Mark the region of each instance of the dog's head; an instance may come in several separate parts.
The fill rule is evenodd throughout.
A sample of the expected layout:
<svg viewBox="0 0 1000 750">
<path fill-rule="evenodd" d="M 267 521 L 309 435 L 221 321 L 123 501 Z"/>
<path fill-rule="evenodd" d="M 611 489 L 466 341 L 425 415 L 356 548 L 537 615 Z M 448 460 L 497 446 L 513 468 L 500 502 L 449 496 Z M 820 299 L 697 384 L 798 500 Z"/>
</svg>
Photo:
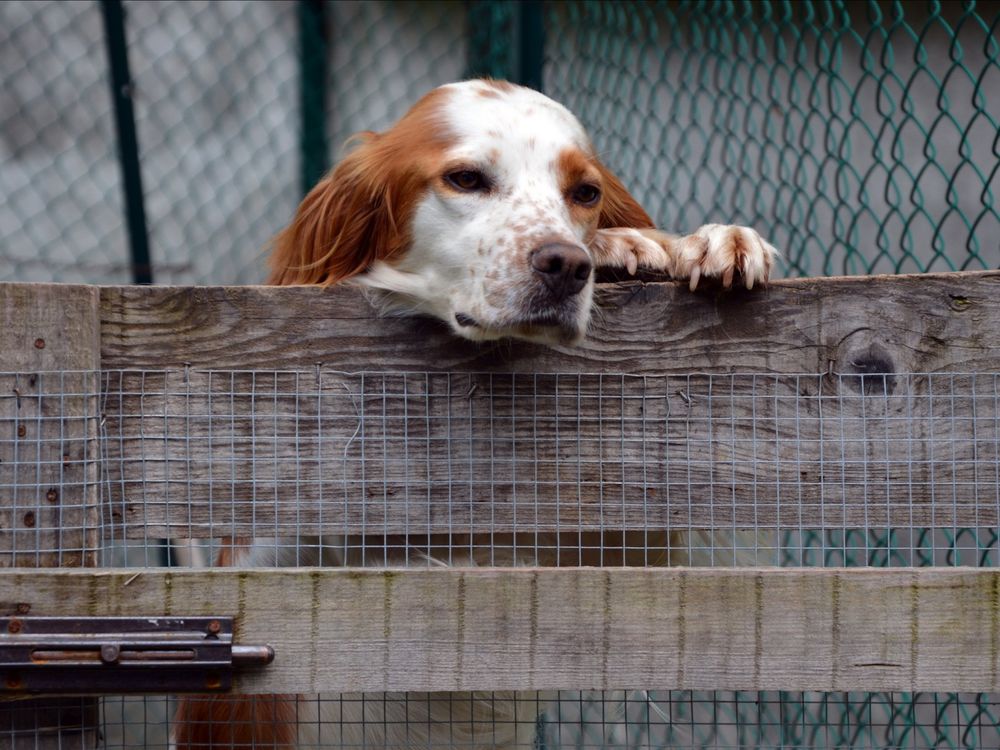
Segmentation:
<svg viewBox="0 0 1000 750">
<path fill-rule="evenodd" d="M 568 110 L 536 91 L 499 81 L 476 80 L 442 86 L 422 98 L 393 128 L 383 133 L 360 133 L 347 157 L 307 195 L 291 224 L 275 239 L 271 284 L 329 284 L 352 278 L 387 293 L 397 307 L 442 318 L 462 337 L 477 340 L 513 337 L 549 343 L 569 343 L 583 336 L 590 313 L 594 273 L 589 245 L 597 228 L 653 226 L 646 213 L 596 157 L 584 129 Z"/>
</svg>

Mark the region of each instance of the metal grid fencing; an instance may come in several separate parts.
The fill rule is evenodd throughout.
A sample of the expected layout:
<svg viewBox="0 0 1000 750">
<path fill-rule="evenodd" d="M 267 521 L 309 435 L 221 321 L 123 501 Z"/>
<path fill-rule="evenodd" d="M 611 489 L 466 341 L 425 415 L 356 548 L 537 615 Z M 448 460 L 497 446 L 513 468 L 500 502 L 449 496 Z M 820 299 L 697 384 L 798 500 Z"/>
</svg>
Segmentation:
<svg viewBox="0 0 1000 750">
<path fill-rule="evenodd" d="M 525 711 L 520 719 L 534 739 L 512 746 L 556 748 L 675 748 L 685 750 L 700 748 L 854 748 L 859 750 L 960 748 L 974 750 L 996 746 L 999 740 L 1000 702 L 991 696 L 967 694 L 848 693 L 657 691 L 607 694 L 563 691 L 557 694 L 518 694 Z M 164 698 L 104 698 L 101 716 L 95 722 L 92 708 L 84 698 L 61 702 L 57 708 L 64 718 L 86 717 L 90 727 L 98 727 L 101 748 L 169 748 L 171 701 Z M 335 718 L 327 720 L 325 734 L 316 722 L 320 738 L 333 739 L 342 720 L 353 715 L 355 726 L 365 722 L 382 727 L 381 715 L 432 700 L 451 705 L 448 696 L 391 695 L 314 697 L 300 719 L 307 720 L 306 711 L 326 707 Z M 451 724 L 426 725 L 414 730 L 412 746 L 427 747 L 425 732 L 438 730 L 451 747 L 488 746 L 497 733 L 497 725 L 486 723 L 456 732 Z M 34 747 L 35 727 L 28 712 L 3 711 L 0 740 L 15 750 Z M 63 734 L 63 747 L 91 747 L 96 734 L 90 729 Z M 455 740 L 458 733 L 475 738 L 472 743 Z M 343 747 L 362 746 L 343 742 Z M 266 705 L 268 696 L 257 700 Z"/>
<path fill-rule="evenodd" d="M 103 53 L 103 31 L 100 11 L 96 4 L 44 2 L 0 4 L 0 197 L 0 280 L 83 282 L 101 279 L 111 283 L 128 281 L 128 254 L 124 227 L 121 179 L 116 157 L 112 105 L 109 94 L 107 60 Z"/>
<path fill-rule="evenodd" d="M 128 370 L 0 374 L 0 403 L 3 425 L 0 489 L 10 501 L 5 522 L 8 561 L 33 566 L 50 553 L 66 564 L 120 545 L 159 539 L 267 538 L 292 563 L 376 566 L 458 564 L 617 565 L 996 566 L 1000 510 L 1000 376 L 994 374 L 780 375 L 759 373 L 669 376 L 395 372 L 345 373 L 319 367 L 302 371 Z M 99 428 L 82 406 L 99 409 Z M 154 564 L 143 555 L 124 564 Z M 38 540 L 57 533 L 52 549 Z"/>
<path fill-rule="evenodd" d="M 709 220 L 752 224 L 784 251 L 783 273 L 801 275 L 992 268 L 1000 265 L 998 104 L 988 93 L 1000 85 L 997 5 L 991 3 L 711 2 L 421 3 L 381 0 L 377 2 L 219 3 L 170 1 L 123 3 L 136 136 L 155 281 L 174 283 L 249 283 L 263 278 L 261 255 L 270 239 L 290 217 L 303 190 L 339 157 L 344 139 L 357 130 L 386 128 L 428 89 L 472 72 L 534 83 L 579 114 L 600 152 L 664 227 L 685 232 Z M 104 32 L 98 3 L 41 2 L 6 2 L 0 10 L 0 189 L 12 198 L 0 208 L 0 279 L 127 282 L 130 268 Z"/>
<path fill-rule="evenodd" d="M 342 373 L 319 367 L 304 371 L 105 371 L 102 390 L 105 540 L 112 543 L 136 538 L 269 538 L 287 563 L 374 565 L 503 564 L 576 565 L 741 564 L 799 566 L 995 565 L 1000 499 L 1000 376 L 989 374 L 804 375 L 744 374 L 671 376 L 403 373 Z"/>
<path fill-rule="evenodd" d="M 1000 88 L 998 5 L 985 2 L 690 2 L 658 3 L 612 2 L 550 3 L 544 90 L 581 116 L 610 165 L 621 171 L 653 217 L 665 226 L 688 232 L 707 220 L 751 224 L 784 252 L 788 275 L 832 275 L 991 268 L 1000 266 L 999 152 L 1000 102 L 992 93 Z"/>
<path fill-rule="evenodd" d="M 393 372 L 345 373 L 320 367 L 296 371 L 175 370 L 2 374 L 0 491 L 16 500 L 4 528 L 17 528 L 6 556 L 31 548 L 35 537 L 60 529 L 54 553 L 66 559 L 98 553 L 103 565 L 156 566 L 156 540 L 171 539 L 177 564 L 207 564 L 236 537 L 256 537 L 262 563 L 427 567 L 448 564 L 892 566 L 997 565 L 1000 476 L 1000 376 L 992 374 L 780 375 L 759 373 L 671 376 Z M 692 691 L 518 693 L 515 719 L 508 695 L 314 695 L 299 706 L 298 723 L 303 740 L 384 746 L 386 723 L 403 722 L 412 744 L 489 745 L 562 747 L 990 747 L 1000 741 L 1000 707 L 991 695 Z M 168 699 L 105 698 L 101 723 L 104 747 L 167 746 L 172 713 Z M 49 482 L 38 478 L 56 456 L 62 464 L 61 502 L 52 502 Z M 95 402 L 96 431 L 65 419 L 68 408 Z M 89 488 L 99 491 L 99 515 L 81 499 Z M 100 457 L 100 473 L 69 479 Z M 31 734 L 10 728 L 12 741 Z"/>
<path fill-rule="evenodd" d="M 972 750 L 995 747 L 1000 738 L 1000 702 L 991 696 L 968 694 L 853 693 L 649 691 L 607 693 L 563 691 L 553 694 L 517 694 L 521 713 L 475 724 L 413 722 L 412 737 L 406 747 L 428 747 L 427 735 L 445 739 L 447 747 L 490 747 L 516 723 L 529 738 L 506 747 L 531 748 L 674 748 L 681 750 L 708 748 L 850 748 L 858 750 L 962 748 Z M 317 735 L 332 746 L 357 747 L 386 746 L 376 742 L 340 742 L 339 729 L 346 717 L 348 724 L 385 727 L 384 716 L 394 713 L 413 714 L 420 703 L 441 702 L 457 717 L 468 712 L 456 700 L 443 695 L 385 695 L 314 697 L 300 709 L 302 721 L 313 720 Z M 123 712 L 124 721 L 108 709 L 112 699 L 105 699 L 105 717 L 102 725 L 106 748 L 166 747 L 169 725 L 160 699 L 123 698 L 123 704 L 135 710 Z M 510 699 L 483 695 L 478 700 L 497 707 Z M 314 717 L 325 709 L 331 718 L 320 724 Z M 270 698 L 259 697 L 264 705 Z"/>
</svg>

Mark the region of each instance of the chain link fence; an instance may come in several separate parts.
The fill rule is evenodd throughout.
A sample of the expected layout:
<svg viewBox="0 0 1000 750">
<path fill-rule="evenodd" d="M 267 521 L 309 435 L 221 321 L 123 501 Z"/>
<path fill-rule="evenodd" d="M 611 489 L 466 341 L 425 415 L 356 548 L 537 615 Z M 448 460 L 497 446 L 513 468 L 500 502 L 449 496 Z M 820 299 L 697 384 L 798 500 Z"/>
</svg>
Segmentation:
<svg viewBox="0 0 1000 750">
<path fill-rule="evenodd" d="M 449 3 L 341 2 L 325 4 L 320 15 L 304 13 L 297 2 L 176 1 L 123 3 L 133 106 L 153 279 L 156 283 L 257 283 L 263 279 L 266 243 L 292 215 L 303 191 L 303 173 L 318 177 L 337 155 L 341 144 L 356 130 L 388 127 L 428 88 L 463 77 L 466 65 L 466 15 L 462 5 Z M 128 236 L 101 3 L 41 1 L 0 3 L 0 195 L 0 280 L 126 283 L 132 280 Z M 323 90 L 304 89 L 302 47 L 308 36 L 324 62 Z M 306 23 L 319 18 L 327 25 L 320 33 Z"/>
<path fill-rule="evenodd" d="M 253 283 L 262 280 L 267 240 L 290 218 L 305 187 L 337 159 L 342 142 L 356 130 L 386 128 L 428 89 L 471 73 L 536 83 L 582 118 L 601 153 L 661 225 L 686 232 L 709 220 L 752 224 L 784 252 L 782 271 L 787 276 L 1000 268 L 1000 2 L 729 2 L 367 2 L 127 1 L 123 4 L 134 117 L 153 279 L 160 283 Z M 108 52 L 101 2 L 13 1 L 0 4 L 0 280 L 127 283 L 134 279 Z M 543 746 L 654 745 L 643 725 L 696 727 L 684 742 L 690 747 L 977 747 L 1000 726 L 995 696 L 955 695 L 682 692 L 610 707 L 600 695 L 572 697 L 573 708 L 539 731 Z M 801 564 L 900 565 L 892 532 L 844 532 L 843 539 L 809 533 L 798 543 Z M 165 714 L 154 699 L 138 700 L 116 720 L 109 700 L 105 723 L 108 747 L 164 742 Z M 945 530 L 948 562 L 995 565 L 996 530 Z M 929 533 L 916 546 L 931 549 L 942 543 Z"/>
<path fill-rule="evenodd" d="M 446 2 L 124 2 L 135 121 L 154 280 L 169 283 L 249 283 L 261 280 L 266 242 L 291 215 L 303 189 L 336 160 L 345 139 L 356 130 L 386 128 L 425 90 L 470 73 L 542 82 L 543 89 L 572 108 L 590 129 L 600 151 L 664 227 L 685 232 L 709 220 L 753 224 L 785 251 L 783 271 L 789 276 L 989 268 L 1000 266 L 1000 146 L 997 139 L 1000 105 L 988 92 L 1000 89 L 997 3 L 685 2 L 450 3 Z M 6 2 L 0 9 L 0 183 L 0 279 L 129 282 L 130 258 L 100 3 Z"/>
<path fill-rule="evenodd" d="M 793 275 L 862 274 L 993 268 L 1000 266 L 1000 97 L 1000 39 L 997 34 L 1000 8 L 996 3 L 840 2 L 677 2 L 550 3 L 545 90 L 583 118 L 608 162 L 622 173 L 653 216 L 665 226 L 687 232 L 707 220 L 752 224 L 785 252 L 786 273 Z"/>
<path fill-rule="evenodd" d="M 127 241 L 124 228 L 122 192 L 118 165 L 100 8 L 94 3 L 0 3 L 0 245 L 0 280 L 126 283 L 129 279 Z"/>
</svg>

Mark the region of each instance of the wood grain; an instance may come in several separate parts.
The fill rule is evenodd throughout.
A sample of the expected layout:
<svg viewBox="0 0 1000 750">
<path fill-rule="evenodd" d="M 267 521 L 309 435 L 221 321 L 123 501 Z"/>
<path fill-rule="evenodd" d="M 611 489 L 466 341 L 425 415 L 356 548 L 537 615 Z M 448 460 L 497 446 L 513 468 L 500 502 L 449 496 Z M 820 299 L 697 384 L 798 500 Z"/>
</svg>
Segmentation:
<svg viewBox="0 0 1000 750">
<path fill-rule="evenodd" d="M 450 569 L 384 571 L 329 569 L 179 570 L 45 571 L 0 573 L 0 605 L 7 615 L 16 601 L 39 615 L 232 615 L 237 618 L 239 643 L 269 643 L 277 650 L 274 664 L 264 669 L 243 674 L 236 689 L 245 692 L 322 692 L 402 690 L 695 689 L 866 691 L 997 691 L 1000 626 L 1000 571 L 962 568 L 912 569 L 643 569 L 632 568 Z"/>
<path fill-rule="evenodd" d="M 97 287 L 70 285 L 0 284 L 0 351 L 3 355 L 0 376 L 0 566 L 39 567 L 93 565 L 99 540 L 98 485 L 98 413 L 100 346 Z"/>
<path fill-rule="evenodd" d="M 1000 271 L 963 273 L 780 280 L 763 290 L 720 293 L 708 289 L 691 294 L 683 284 L 627 282 L 598 287 L 596 312 L 587 338 L 580 346 L 551 348 L 512 342 L 478 345 L 458 340 L 440 324 L 422 319 L 378 318 L 361 291 L 347 287 L 101 287 L 102 363 L 104 368 L 286 368 L 323 366 L 345 370 L 403 370 L 661 374 L 695 372 L 857 373 L 881 358 L 892 372 L 972 371 L 1000 373 L 1000 353 L 995 332 L 1000 326 Z"/>
<path fill-rule="evenodd" d="M 72 285 L 0 284 L 0 446 L 0 567 L 92 566 L 96 564 L 100 540 L 99 527 L 98 460 L 100 335 L 97 287 Z M 0 728 L 10 748 L 93 748 L 98 742 L 99 701 L 88 698 L 62 700 L 48 698 L 20 701 L 14 706 L 0 707 Z"/>
<path fill-rule="evenodd" d="M 360 291 L 347 287 L 109 287 L 101 288 L 101 361 L 108 381 L 104 409 L 108 478 L 104 521 L 117 537 L 205 537 L 269 533 L 404 533 L 610 529 L 763 528 L 982 527 L 1000 524 L 1000 341 L 999 272 L 972 273 L 779 281 L 759 292 L 690 292 L 675 284 L 633 282 L 601 286 L 592 331 L 581 347 L 552 349 L 510 342 L 486 346 L 463 343 L 433 321 L 377 318 Z M 9 315 L 51 307 L 65 287 L 8 284 Z M 919 377 L 908 373 L 970 373 Z"/>
<path fill-rule="evenodd" d="M 1000 518 L 1000 378 L 995 374 L 867 377 L 751 375 L 634 376 L 388 373 L 359 375 L 316 370 L 278 374 L 182 371 L 122 374 L 110 381 L 104 410 L 110 439 L 105 454 L 109 474 L 107 520 L 119 537 L 198 537 L 320 534 L 425 534 L 429 533 L 713 529 L 951 528 L 996 526 Z"/>
</svg>

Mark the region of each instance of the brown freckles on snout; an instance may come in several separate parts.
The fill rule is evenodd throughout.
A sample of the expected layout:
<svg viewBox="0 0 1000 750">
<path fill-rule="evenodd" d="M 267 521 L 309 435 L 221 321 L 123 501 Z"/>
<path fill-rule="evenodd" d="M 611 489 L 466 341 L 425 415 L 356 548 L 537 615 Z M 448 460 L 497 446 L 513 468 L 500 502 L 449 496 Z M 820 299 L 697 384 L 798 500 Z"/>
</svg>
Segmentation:
<svg viewBox="0 0 1000 750">
<path fill-rule="evenodd" d="M 580 149 L 571 147 L 561 151 L 555 162 L 555 166 L 561 193 L 574 223 L 584 226 L 586 230 L 585 238 L 588 242 L 598 226 L 602 202 L 600 192 L 603 188 L 602 174 L 590 157 Z M 589 196 L 578 194 L 580 188 L 590 186 L 597 188 L 597 198 L 591 202 L 581 202 L 579 198 Z"/>
</svg>

